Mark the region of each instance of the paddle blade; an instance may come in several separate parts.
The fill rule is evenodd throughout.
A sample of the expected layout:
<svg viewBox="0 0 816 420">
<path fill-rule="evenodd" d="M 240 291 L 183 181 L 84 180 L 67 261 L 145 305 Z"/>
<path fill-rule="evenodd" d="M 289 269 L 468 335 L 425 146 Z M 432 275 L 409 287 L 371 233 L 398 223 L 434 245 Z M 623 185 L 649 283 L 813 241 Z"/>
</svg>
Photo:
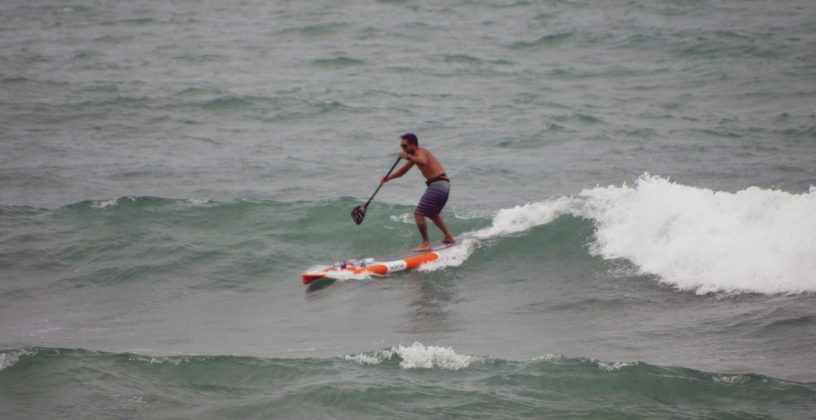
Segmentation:
<svg viewBox="0 0 816 420">
<path fill-rule="evenodd" d="M 365 214 L 366 209 L 365 205 L 361 205 L 359 206 L 354 208 L 351 213 L 352 220 L 353 220 L 355 224 L 360 225 L 363 221 Z"/>
</svg>

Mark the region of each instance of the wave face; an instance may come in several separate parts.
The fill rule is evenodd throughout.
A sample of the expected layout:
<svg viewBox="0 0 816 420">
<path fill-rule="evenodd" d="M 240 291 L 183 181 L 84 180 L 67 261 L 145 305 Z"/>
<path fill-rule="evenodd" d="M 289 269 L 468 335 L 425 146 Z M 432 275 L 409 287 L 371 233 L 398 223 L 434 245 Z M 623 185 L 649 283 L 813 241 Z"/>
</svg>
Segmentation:
<svg viewBox="0 0 816 420">
<path fill-rule="evenodd" d="M 433 418 L 453 416 L 483 416 L 495 418 L 543 417 L 756 417 L 804 418 L 810 415 L 809 407 L 816 401 L 816 384 L 789 382 L 752 374 L 724 374 L 638 363 L 611 362 L 547 355 L 524 361 L 516 361 L 456 354 L 453 349 L 416 343 L 367 353 L 315 359 L 299 359 L 185 355 L 164 357 L 55 348 L 25 348 L 0 352 L 0 398 L 7 418 L 45 418 L 57 413 L 82 413 L 84 417 L 176 418 L 285 418 L 346 417 Z"/>
</svg>

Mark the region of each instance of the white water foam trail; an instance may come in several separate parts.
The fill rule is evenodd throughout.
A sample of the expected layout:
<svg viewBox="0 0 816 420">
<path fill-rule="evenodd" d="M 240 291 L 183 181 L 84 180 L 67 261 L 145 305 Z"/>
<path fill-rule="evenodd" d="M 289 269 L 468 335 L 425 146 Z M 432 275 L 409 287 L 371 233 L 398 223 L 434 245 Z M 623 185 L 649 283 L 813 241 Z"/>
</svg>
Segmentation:
<svg viewBox="0 0 816 420">
<path fill-rule="evenodd" d="M 592 253 L 606 259 L 626 259 L 635 264 L 642 273 L 658 276 L 661 282 L 686 291 L 693 291 L 699 294 L 716 293 L 735 293 L 792 294 L 816 291 L 816 189 L 812 188 L 808 193 L 796 194 L 753 187 L 734 193 L 713 191 L 709 189 L 676 184 L 662 177 L 644 175 L 637 180 L 634 187 L 625 185 L 593 188 L 582 191 L 577 197 L 566 197 L 500 210 L 489 227 L 464 234 L 459 244 L 441 252 L 440 260 L 422 267 L 422 271 L 460 265 L 487 240 L 524 232 L 536 226 L 547 224 L 564 215 L 587 218 L 594 222 L 596 230 Z"/>
<path fill-rule="evenodd" d="M 547 224 L 567 213 L 577 205 L 574 198 L 562 197 L 555 200 L 528 204 L 507 209 L 501 209 L 494 218 L 491 226 L 461 235 L 456 245 L 439 251 L 440 258 L 436 261 L 419 267 L 419 271 L 433 271 L 447 267 L 456 267 L 462 265 L 470 256 L 476 250 L 486 241 L 526 231 L 536 226 Z"/>
</svg>

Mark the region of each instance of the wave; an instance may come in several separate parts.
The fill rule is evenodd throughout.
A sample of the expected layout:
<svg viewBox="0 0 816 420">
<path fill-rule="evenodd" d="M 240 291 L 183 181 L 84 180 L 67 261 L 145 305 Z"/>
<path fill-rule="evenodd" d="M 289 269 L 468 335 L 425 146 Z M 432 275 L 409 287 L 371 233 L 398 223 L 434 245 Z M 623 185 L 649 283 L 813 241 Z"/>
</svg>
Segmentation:
<svg viewBox="0 0 816 420">
<path fill-rule="evenodd" d="M 627 260 L 640 275 L 652 276 L 661 283 L 679 290 L 703 294 L 795 294 L 816 292 L 816 228 L 812 215 L 816 213 L 816 188 L 802 194 L 753 187 L 733 193 L 679 184 L 657 176 L 644 175 L 631 185 L 589 188 L 571 196 L 563 196 L 498 210 L 493 217 L 454 214 L 449 221 L 459 233 L 458 244 L 441 252 L 441 259 L 420 269 L 427 272 L 464 265 L 476 251 L 518 236 L 524 244 L 517 252 L 551 247 L 553 238 L 541 238 L 530 231 L 542 225 L 572 232 L 570 243 L 577 242 L 571 251 L 606 260 Z M 250 201 L 218 202 L 202 199 L 173 199 L 125 196 L 121 198 L 83 201 L 54 211 L 10 206 L 0 207 L 8 223 L 37 226 L 52 219 L 68 233 L 110 231 L 112 241 L 118 244 L 119 226 L 140 227 L 130 247 L 138 250 L 148 243 L 166 243 L 162 253 L 182 252 L 190 246 L 186 229 L 230 239 L 216 242 L 219 250 L 246 243 L 247 251 L 261 244 L 287 253 L 288 269 L 298 273 L 308 264 L 321 263 L 314 259 L 314 246 L 319 245 L 322 263 L 336 259 L 376 256 L 384 250 L 404 249 L 415 240 L 415 230 L 393 227 L 412 222 L 408 206 L 379 204 L 384 207 L 368 216 L 365 226 L 356 228 L 350 242 L 348 212 L 359 201 L 348 197 L 326 202 L 296 202 Z M 93 236 L 91 243 L 110 243 L 106 238 Z M 45 240 L 52 234 L 44 226 L 40 235 Z M 341 255 L 335 250 L 352 250 L 351 255 Z"/>
<path fill-rule="evenodd" d="M 713 373 L 678 367 L 663 367 L 641 362 L 612 362 L 548 355 L 520 361 L 460 355 L 450 348 L 415 344 L 365 353 L 324 358 L 264 358 L 244 356 L 206 355 L 157 356 L 55 348 L 24 348 L 0 352 L 0 360 L 7 360 L 0 369 L 0 395 L 5 395 L 6 411 L 22 418 L 49 417 L 55 412 L 71 417 L 182 418 L 313 417 L 328 413 L 333 417 L 383 416 L 424 418 L 453 416 L 508 417 L 737 417 L 761 415 L 789 418 L 806 418 L 816 397 L 816 384 L 786 381 L 749 373 Z"/>
<path fill-rule="evenodd" d="M 13 366 L 19 362 L 20 357 L 30 356 L 36 353 L 36 349 L 34 350 L 26 348 L 17 349 L 6 351 L 0 351 L 0 371 Z"/>
<path fill-rule="evenodd" d="M 447 251 L 442 259 L 423 269 L 432 270 L 463 264 L 475 250 L 492 240 L 525 232 L 537 226 L 548 224 L 565 215 L 590 219 L 596 229 L 590 252 L 606 260 L 624 259 L 633 263 L 642 274 L 657 276 L 660 282 L 684 291 L 693 291 L 698 294 L 725 293 L 795 294 L 816 291 L 816 231 L 812 215 L 816 213 L 816 190 L 801 194 L 752 187 L 733 193 L 678 184 L 657 176 L 643 175 L 633 185 L 611 186 L 583 190 L 580 194 L 517 206 L 498 211 L 490 226 L 464 234 L 459 245 Z"/>
<path fill-rule="evenodd" d="M 683 290 L 692 290 L 699 294 L 719 292 L 736 293 L 790 294 L 816 291 L 816 261 L 809 257 L 816 252 L 816 225 L 811 217 L 816 211 L 816 190 L 800 195 L 753 187 L 734 193 L 713 191 L 709 189 L 680 185 L 658 177 L 642 176 L 633 187 L 608 187 L 582 191 L 580 198 L 582 202 L 581 214 L 595 220 L 597 230 L 593 251 L 605 259 L 624 258 L 634 263 L 642 272 L 659 276 L 661 281 Z"/>
<path fill-rule="evenodd" d="M 219 365 L 268 366 L 282 365 L 307 367 L 314 364 L 339 367 L 346 366 L 377 367 L 386 370 L 435 370 L 456 372 L 462 370 L 488 371 L 510 365 L 514 370 L 522 370 L 539 365 L 547 365 L 576 368 L 596 374 L 624 371 L 679 372 L 684 376 L 708 377 L 712 382 L 729 383 L 747 382 L 753 380 L 766 383 L 775 382 L 816 386 L 816 383 L 787 381 L 753 373 L 735 373 L 707 372 L 681 367 L 664 367 L 638 361 L 609 361 L 560 355 L 545 354 L 524 360 L 512 360 L 464 354 L 459 354 L 452 347 L 429 345 L 415 342 L 410 345 L 400 344 L 372 351 L 319 358 L 285 358 L 230 355 L 188 354 L 178 355 L 155 355 L 125 352 L 113 352 L 74 348 L 24 347 L 0 351 L 0 372 L 14 370 L 18 364 L 26 364 L 25 369 L 41 365 L 47 366 L 50 360 L 82 360 L 86 362 L 102 361 L 113 364 L 139 367 L 160 365 L 173 366 L 198 366 L 210 371 L 215 371 L 214 367 Z"/>
<path fill-rule="evenodd" d="M 399 359 L 399 366 L 404 369 L 425 368 L 437 368 L 455 371 L 467 367 L 472 363 L 481 359 L 473 356 L 457 354 L 451 347 L 427 346 L 417 342 L 409 346 L 398 345 L 386 350 L 381 350 L 371 353 L 363 353 L 343 356 L 344 359 L 367 365 L 376 365 L 395 359 Z"/>
</svg>

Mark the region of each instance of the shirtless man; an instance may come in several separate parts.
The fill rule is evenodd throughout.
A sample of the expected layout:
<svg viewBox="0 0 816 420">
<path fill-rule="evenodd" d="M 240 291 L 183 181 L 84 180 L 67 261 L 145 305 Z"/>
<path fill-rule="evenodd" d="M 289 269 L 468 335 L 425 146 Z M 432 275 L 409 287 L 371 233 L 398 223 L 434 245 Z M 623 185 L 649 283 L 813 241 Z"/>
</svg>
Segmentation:
<svg viewBox="0 0 816 420">
<path fill-rule="evenodd" d="M 424 252 L 432 249 L 428 236 L 425 217 L 429 217 L 444 234 L 443 244 L 453 244 L 455 240 L 442 219 L 440 213 L 449 198 L 450 182 L 441 164 L 429 150 L 419 147 L 417 137 L 411 133 L 406 133 L 401 138 L 401 148 L 400 157 L 408 162 L 393 174 L 382 178 L 381 184 L 402 176 L 415 165 L 419 168 L 426 181 L 427 188 L 420 201 L 415 211 L 415 219 L 423 241 L 419 247 L 414 248 L 414 252 Z"/>
</svg>

